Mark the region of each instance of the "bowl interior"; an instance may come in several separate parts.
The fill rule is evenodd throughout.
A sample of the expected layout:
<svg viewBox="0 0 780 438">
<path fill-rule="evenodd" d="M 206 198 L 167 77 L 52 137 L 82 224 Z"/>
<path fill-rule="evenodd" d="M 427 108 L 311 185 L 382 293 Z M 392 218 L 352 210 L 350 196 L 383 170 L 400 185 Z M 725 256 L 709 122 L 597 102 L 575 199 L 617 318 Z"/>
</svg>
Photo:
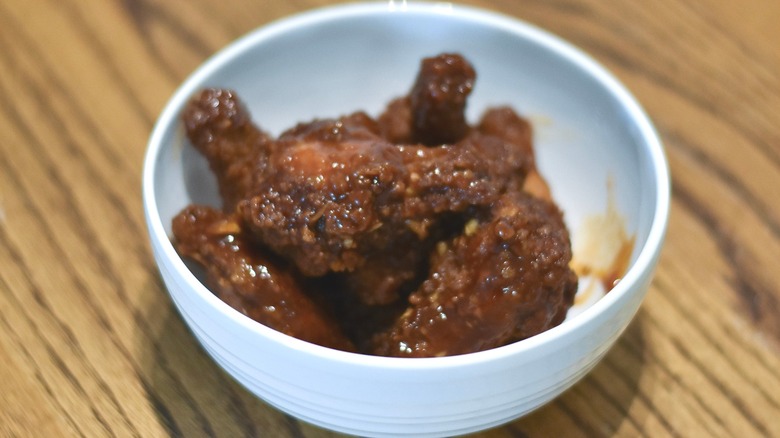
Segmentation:
<svg viewBox="0 0 780 438">
<path fill-rule="evenodd" d="M 542 174 L 549 180 L 555 198 L 562 208 L 576 244 L 581 223 L 590 216 L 604 214 L 609 200 L 623 217 L 626 230 L 636 238 L 631 260 L 637 260 L 652 232 L 658 235 L 659 199 L 665 194 L 665 162 L 651 126 L 636 103 L 614 79 L 586 56 L 568 44 L 532 26 L 518 25 L 517 21 L 474 10 L 432 5 L 394 10 L 391 6 L 373 5 L 342 10 L 332 9 L 285 20 L 247 35 L 212 58 L 181 86 L 160 118 L 151 143 L 151 193 L 164 233 L 169 235 L 171 219 L 190 202 L 218 205 L 215 181 L 203 159 L 187 145 L 178 115 L 189 97 L 200 88 L 208 86 L 233 88 L 244 99 L 258 125 L 274 134 L 303 121 L 318 117 L 333 117 L 362 109 L 376 116 L 391 99 L 409 91 L 421 58 L 444 52 L 459 52 L 472 62 L 477 71 L 477 81 L 467 109 L 470 120 L 475 121 L 488 106 L 510 105 L 534 122 L 537 157 Z M 653 245 L 661 244 L 656 235 Z"/>
</svg>

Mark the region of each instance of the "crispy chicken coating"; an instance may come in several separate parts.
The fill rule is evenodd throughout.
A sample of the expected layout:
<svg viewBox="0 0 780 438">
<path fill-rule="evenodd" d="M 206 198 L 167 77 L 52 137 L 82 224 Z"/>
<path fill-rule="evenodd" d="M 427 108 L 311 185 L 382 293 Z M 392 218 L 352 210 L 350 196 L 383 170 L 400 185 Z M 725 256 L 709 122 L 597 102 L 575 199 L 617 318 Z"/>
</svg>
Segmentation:
<svg viewBox="0 0 780 438">
<path fill-rule="evenodd" d="M 409 297 L 409 307 L 390 329 L 376 335 L 373 354 L 406 357 L 430 357 L 461 354 L 489 349 L 532 336 L 559 324 L 572 303 L 577 287 L 577 278 L 569 266 L 571 255 L 569 237 L 560 212 L 553 204 L 521 192 L 514 191 L 501 197 L 487 217 L 470 221 L 462 234 L 447 242 L 441 242 L 432 258 L 430 274 L 419 289 Z"/>
<path fill-rule="evenodd" d="M 313 300 L 304 293 L 293 271 L 261 249 L 247 241 L 238 224 L 233 218 L 213 208 L 201 206 L 189 206 L 173 219 L 173 229 L 176 248 L 179 254 L 196 262 L 205 269 L 209 289 L 230 306 L 262 324 L 294 337 L 324 346 L 349 351 L 355 350 L 352 343 L 345 337 L 336 322 Z"/>
<path fill-rule="evenodd" d="M 319 276 L 331 271 L 353 270 L 362 264 L 361 248 L 373 242 L 381 246 L 397 232 L 384 226 L 385 206 L 390 199 L 402 199 L 405 172 L 399 151 L 371 132 L 371 119 L 358 114 L 336 120 L 322 120 L 300 126 L 281 135 L 278 141 L 280 147 L 269 163 L 269 176 L 252 196 L 238 203 L 237 212 L 249 231 L 261 242 L 293 262 L 305 275 Z"/>
<path fill-rule="evenodd" d="M 421 241 L 416 234 L 408 230 L 399 230 L 394 239 L 388 239 L 385 247 L 364 248 L 362 252 L 364 263 L 359 267 L 350 272 L 342 273 L 345 289 L 358 297 L 360 303 L 373 306 L 391 304 L 410 292 L 419 284 L 419 280 L 424 277 L 427 266 L 428 255 L 435 242 L 432 238 Z"/>
<path fill-rule="evenodd" d="M 406 238 L 411 231 L 422 241 L 428 236 L 428 231 L 444 213 L 461 212 L 475 206 L 486 206 L 497 200 L 510 182 L 516 179 L 521 181 L 529 164 L 527 155 L 517 145 L 476 130 L 457 143 L 432 148 L 421 145 L 395 145 L 380 137 L 374 121 L 366 116 L 358 114 L 339 119 L 319 121 L 299 127 L 280 136 L 278 150 L 269 163 L 268 176 L 252 197 L 238 203 L 238 213 L 248 229 L 257 239 L 295 263 L 305 275 L 318 276 L 330 272 L 350 272 L 364 265 L 366 253 L 392 246 L 392 242 Z"/>
<path fill-rule="evenodd" d="M 525 119 L 521 117 L 511 108 L 505 106 L 488 109 L 480 122 L 479 129 L 486 134 L 496 136 L 510 143 L 518 146 L 529 159 L 529 166 L 521 186 L 524 191 L 545 200 L 552 201 L 552 197 L 549 186 L 538 170 L 536 164 L 535 152 L 533 146 L 533 132 L 532 125 Z"/>
<path fill-rule="evenodd" d="M 184 122 L 186 133 L 192 144 L 208 161 L 212 171 L 216 175 L 225 212 L 231 212 L 238 202 L 251 194 L 255 185 L 261 180 L 269 156 L 273 148 L 273 142 L 270 136 L 254 125 L 245 106 L 232 90 L 221 89 L 205 89 L 192 99 L 185 108 L 182 118 Z"/>
<path fill-rule="evenodd" d="M 462 139 L 469 129 L 465 115 L 467 99 L 473 88 L 476 72 L 466 59 L 456 54 L 442 54 L 437 56 L 423 59 L 417 78 L 409 94 L 412 122 L 412 141 L 429 145 L 450 144 Z"/>
<path fill-rule="evenodd" d="M 455 54 L 442 54 L 434 57 L 424 58 L 421 62 L 420 69 L 414 84 L 408 95 L 393 100 L 379 117 L 378 122 L 382 136 L 392 143 L 417 143 L 432 146 L 455 143 L 464 137 L 470 129 L 465 116 L 467 99 L 473 88 L 476 73 L 472 66 L 462 56 Z"/>
<path fill-rule="evenodd" d="M 380 135 L 388 141 L 394 144 L 413 144 L 412 138 L 411 109 L 408 96 L 404 96 L 391 101 L 377 119 Z"/>
</svg>

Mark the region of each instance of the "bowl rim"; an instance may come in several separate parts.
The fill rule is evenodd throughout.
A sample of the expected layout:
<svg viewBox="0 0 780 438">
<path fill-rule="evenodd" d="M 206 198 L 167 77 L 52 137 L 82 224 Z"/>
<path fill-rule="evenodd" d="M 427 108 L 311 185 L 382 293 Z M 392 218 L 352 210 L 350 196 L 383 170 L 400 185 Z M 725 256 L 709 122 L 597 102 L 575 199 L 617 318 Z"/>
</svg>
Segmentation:
<svg viewBox="0 0 780 438">
<path fill-rule="evenodd" d="M 403 2 L 399 4 L 391 0 L 389 3 L 349 3 L 318 8 L 275 20 L 245 34 L 215 53 L 196 69 L 175 91 L 156 121 L 149 139 L 142 172 L 142 195 L 149 236 L 164 258 L 172 261 L 173 267 L 193 292 L 215 309 L 247 330 L 290 348 L 334 363 L 397 370 L 430 370 L 468 366 L 516 356 L 526 352 L 542 354 L 559 340 L 589 324 L 627 294 L 631 286 L 640 281 L 645 274 L 654 267 L 666 234 L 670 210 L 671 183 L 668 161 L 659 137 L 651 121 L 638 102 L 617 78 L 588 54 L 556 35 L 518 18 L 479 8 L 449 3 Z M 210 292 L 189 270 L 175 250 L 164 228 L 157 205 L 154 186 L 156 165 L 169 131 L 177 123 L 181 110 L 192 95 L 211 74 L 252 47 L 276 36 L 296 29 L 354 17 L 380 14 L 409 14 L 438 16 L 445 15 L 473 24 L 494 27 L 550 50 L 590 76 L 620 104 L 637 130 L 646 150 L 641 151 L 650 165 L 656 191 L 653 207 L 654 212 L 648 235 L 635 260 L 619 283 L 607 294 L 574 318 L 528 339 L 488 350 L 460 355 L 430 358 L 397 358 L 346 352 L 317 345 L 291 337 L 252 320 L 229 306 Z"/>
</svg>

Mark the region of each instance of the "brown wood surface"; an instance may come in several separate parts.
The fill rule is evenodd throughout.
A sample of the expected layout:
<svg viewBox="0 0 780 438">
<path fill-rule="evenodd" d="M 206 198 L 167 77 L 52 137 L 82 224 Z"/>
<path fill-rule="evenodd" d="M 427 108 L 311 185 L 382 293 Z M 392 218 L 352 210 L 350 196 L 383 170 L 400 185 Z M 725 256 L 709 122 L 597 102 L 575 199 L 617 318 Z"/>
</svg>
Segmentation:
<svg viewBox="0 0 780 438">
<path fill-rule="evenodd" d="M 156 117 L 179 82 L 214 51 L 253 28 L 297 11 L 324 5 L 327 1 L 212 0 L 0 0 L 0 436 L 231 436 L 328 437 L 336 435 L 299 422 L 257 400 L 228 377 L 202 351 L 171 305 L 151 257 L 142 211 L 140 174 L 146 142 Z M 487 437 L 697 436 L 714 437 L 780 436 L 780 3 L 776 0 L 541 1 L 477 0 L 465 2 L 510 14 L 557 33 L 595 56 L 626 84 L 653 118 L 667 148 L 673 176 L 673 207 L 667 243 L 648 297 L 627 332 L 591 374 L 551 404 L 507 426 L 479 435 Z"/>
</svg>

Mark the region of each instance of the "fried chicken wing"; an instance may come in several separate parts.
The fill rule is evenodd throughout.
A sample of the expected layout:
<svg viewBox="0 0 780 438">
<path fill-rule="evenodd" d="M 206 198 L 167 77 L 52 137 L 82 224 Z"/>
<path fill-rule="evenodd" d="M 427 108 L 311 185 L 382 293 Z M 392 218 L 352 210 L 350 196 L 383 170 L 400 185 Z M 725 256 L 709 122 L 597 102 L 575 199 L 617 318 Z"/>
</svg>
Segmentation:
<svg viewBox="0 0 780 438">
<path fill-rule="evenodd" d="M 408 181 L 405 185 L 403 204 L 400 214 L 403 220 L 424 220 L 445 212 L 458 212 L 474 206 L 486 206 L 492 204 L 509 186 L 521 184 L 531 164 L 523 146 L 506 141 L 499 137 L 476 129 L 457 143 L 431 147 L 416 145 L 399 145 L 405 167 L 408 171 Z"/>
<path fill-rule="evenodd" d="M 429 276 L 409 298 L 410 306 L 390 329 L 375 335 L 374 354 L 407 357 L 426 357 L 461 354 L 489 349 L 535 335 L 560 323 L 572 302 L 577 286 L 577 278 L 568 266 L 571 256 L 569 237 L 560 212 L 553 204 L 520 192 L 511 192 L 501 197 L 487 217 L 466 223 L 464 233 L 447 242 L 441 242 L 433 256 Z"/>
<path fill-rule="evenodd" d="M 343 335 L 339 326 L 310 298 L 303 291 L 293 272 L 271 256 L 247 241 L 238 224 L 233 218 L 213 208 L 201 206 L 189 206 L 173 219 L 173 229 L 176 248 L 179 254 L 195 261 L 205 269 L 207 283 L 211 291 L 232 307 L 253 319 L 280 332 L 320 345 L 350 351 L 355 350 L 350 341 Z"/>
<path fill-rule="evenodd" d="M 418 143 L 430 146 L 455 143 L 465 137 L 470 128 L 465 117 L 467 99 L 473 89 L 476 73 L 468 61 L 458 54 L 443 54 L 423 59 L 415 82 L 408 95 L 392 100 L 378 120 L 382 135 L 392 143 Z"/>
<path fill-rule="evenodd" d="M 363 248 L 361 253 L 364 263 L 359 267 L 350 272 L 342 273 L 345 290 L 356 296 L 361 304 L 373 306 L 384 306 L 395 302 L 412 291 L 426 272 L 428 255 L 434 244 L 434 239 L 420 240 L 416 234 L 409 230 L 402 230 L 395 233 L 395 238 L 387 240 L 386 246 L 382 247 L 376 246 Z"/>
<path fill-rule="evenodd" d="M 525 119 L 517 114 L 513 109 L 504 106 L 488 109 L 483 116 L 478 128 L 483 133 L 495 136 L 517 146 L 529 160 L 525 179 L 521 181 L 522 190 L 545 200 L 552 201 L 552 197 L 549 186 L 537 168 L 532 136 L 533 132 L 532 125 Z"/>
<path fill-rule="evenodd" d="M 469 130 L 465 115 L 467 99 L 473 88 L 476 74 L 470 63 L 458 54 L 442 54 L 437 56 L 423 59 L 417 78 L 409 94 L 412 122 L 412 141 L 430 145 L 449 144 L 459 141 Z"/>
<path fill-rule="evenodd" d="M 353 271 L 363 265 L 366 253 L 391 246 L 394 241 L 406 238 L 410 231 L 421 241 L 427 237 L 429 228 L 445 213 L 461 212 L 471 207 L 491 205 L 514 179 L 522 180 L 529 159 L 515 144 L 475 131 L 458 143 L 433 147 L 391 144 L 374 132 L 375 125 L 361 117 L 351 116 L 343 119 L 316 122 L 317 129 L 302 126 L 280 137 L 278 151 L 271 159 L 267 178 L 253 196 L 239 203 L 238 211 L 248 230 L 262 242 L 294 262 L 304 274 L 315 276 L 331 272 Z"/>
<path fill-rule="evenodd" d="M 255 185 L 260 181 L 273 146 L 272 138 L 252 123 L 250 115 L 242 102 L 231 89 L 204 89 L 187 104 L 182 117 L 187 135 L 194 147 L 205 156 L 217 179 L 225 212 L 231 212 L 238 202 L 251 194 Z"/>
<path fill-rule="evenodd" d="M 408 96 L 404 96 L 392 100 L 378 117 L 377 122 L 381 136 L 393 144 L 413 144 L 412 137 L 412 116 L 409 98 Z"/>
<path fill-rule="evenodd" d="M 258 240 L 293 262 L 306 275 L 319 276 L 331 271 L 339 272 L 352 270 L 362 264 L 361 248 L 372 242 L 383 243 L 394 234 L 383 222 L 386 212 L 385 206 L 393 199 L 401 199 L 404 189 L 405 171 L 398 151 L 371 132 L 366 119 L 359 115 L 335 120 L 322 120 L 298 127 L 279 137 L 279 151 L 271 158 L 269 176 L 252 196 L 240 202 L 237 211 L 247 228 Z"/>
</svg>

